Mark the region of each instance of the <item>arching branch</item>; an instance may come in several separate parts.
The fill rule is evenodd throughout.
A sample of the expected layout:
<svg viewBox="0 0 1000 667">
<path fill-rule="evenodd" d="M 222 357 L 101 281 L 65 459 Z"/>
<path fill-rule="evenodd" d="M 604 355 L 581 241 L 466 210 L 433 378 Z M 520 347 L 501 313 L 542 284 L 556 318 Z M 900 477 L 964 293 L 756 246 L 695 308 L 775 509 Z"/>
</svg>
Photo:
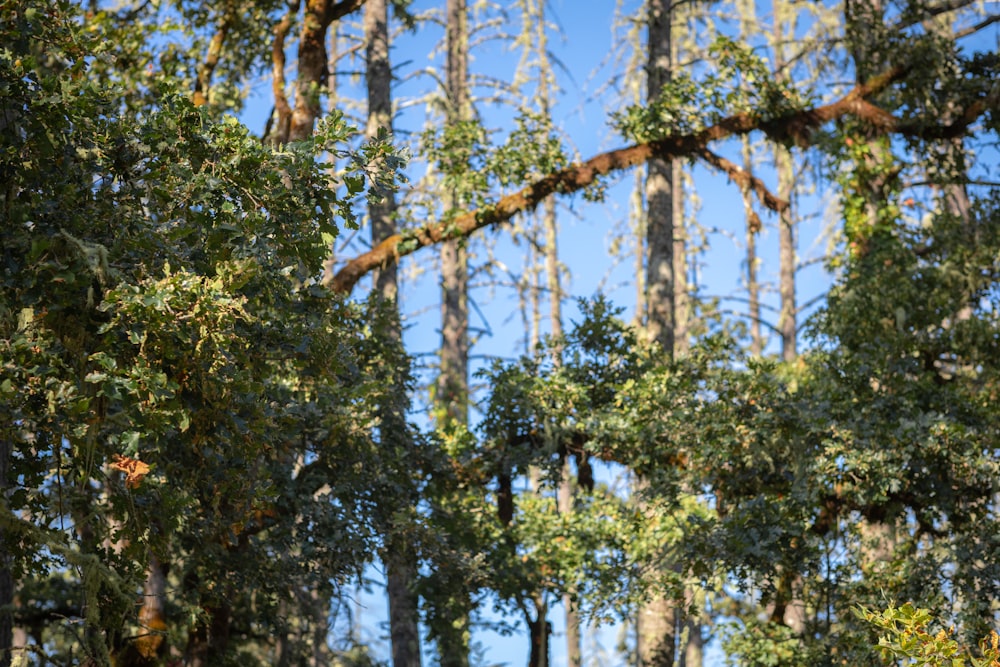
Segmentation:
<svg viewBox="0 0 1000 667">
<path fill-rule="evenodd" d="M 760 130 L 779 141 L 790 141 L 808 147 L 814 130 L 825 123 L 847 115 L 860 117 L 887 131 L 917 134 L 917 128 L 904 123 L 864 99 L 881 91 L 905 75 L 905 67 L 896 66 L 856 87 L 842 98 L 830 104 L 796 112 L 778 119 L 765 120 L 751 113 L 736 114 L 698 132 L 670 137 L 606 152 L 542 178 L 486 207 L 463 214 L 446 223 L 436 223 L 389 237 L 368 251 L 347 262 L 327 283 L 334 292 L 349 294 L 360 279 L 375 268 L 384 266 L 420 249 L 448 239 L 465 237 L 480 229 L 510 220 L 517 214 L 532 209 L 550 194 L 571 194 L 592 185 L 600 177 L 642 164 L 653 157 L 678 157 L 701 156 L 711 142 Z M 923 127 L 920 132 L 936 135 L 962 131 L 987 108 L 992 96 L 973 103 L 949 128 Z"/>
<path fill-rule="evenodd" d="M 768 190 L 765 184 L 749 172 L 727 159 L 706 148 L 702 148 L 697 154 L 713 166 L 727 173 L 731 180 L 742 188 L 753 190 L 762 204 L 769 209 L 775 212 L 785 211 L 789 206 L 789 202 L 779 198 Z"/>
</svg>

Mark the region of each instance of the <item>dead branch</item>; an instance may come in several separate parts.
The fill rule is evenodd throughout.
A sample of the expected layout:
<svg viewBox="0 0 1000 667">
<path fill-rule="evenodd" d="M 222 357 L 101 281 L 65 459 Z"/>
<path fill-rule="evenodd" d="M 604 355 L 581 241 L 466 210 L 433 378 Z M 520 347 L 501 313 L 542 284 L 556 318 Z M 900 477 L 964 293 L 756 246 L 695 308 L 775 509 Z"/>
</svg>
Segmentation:
<svg viewBox="0 0 1000 667">
<path fill-rule="evenodd" d="M 732 181 L 744 189 L 752 190 L 757 196 L 759 201 L 770 210 L 780 213 L 789 207 L 789 202 L 779 198 L 770 192 L 762 181 L 736 164 L 706 148 L 701 148 L 697 153 L 697 155 L 716 168 L 726 172 Z"/>
</svg>

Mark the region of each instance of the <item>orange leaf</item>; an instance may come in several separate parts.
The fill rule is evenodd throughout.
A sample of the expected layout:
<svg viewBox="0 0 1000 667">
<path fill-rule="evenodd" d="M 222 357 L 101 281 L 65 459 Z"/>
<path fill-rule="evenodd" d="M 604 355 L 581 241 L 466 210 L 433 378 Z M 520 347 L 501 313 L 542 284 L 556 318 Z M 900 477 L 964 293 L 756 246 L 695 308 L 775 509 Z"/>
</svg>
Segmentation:
<svg viewBox="0 0 1000 667">
<path fill-rule="evenodd" d="M 150 471 L 149 465 L 137 459 L 115 455 L 114 462 L 110 464 L 112 469 L 125 473 L 126 477 L 125 482 L 127 488 L 132 489 L 138 488 L 143 479 Z"/>
</svg>

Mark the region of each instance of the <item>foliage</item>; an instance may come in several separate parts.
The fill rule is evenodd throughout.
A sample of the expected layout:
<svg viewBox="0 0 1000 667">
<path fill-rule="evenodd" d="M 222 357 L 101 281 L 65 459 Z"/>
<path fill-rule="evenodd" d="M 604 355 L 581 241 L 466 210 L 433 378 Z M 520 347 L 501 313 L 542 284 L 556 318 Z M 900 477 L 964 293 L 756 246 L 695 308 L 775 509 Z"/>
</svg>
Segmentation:
<svg viewBox="0 0 1000 667">
<path fill-rule="evenodd" d="M 0 68 L 5 96 L 0 173 L 4 174 L 3 207 L 2 357 L 3 437 L 14 445 L 8 478 L 17 482 L 3 509 L 4 532 L 12 536 L 13 567 L 28 593 L 73 570 L 81 593 L 65 592 L 66 624 L 38 623 L 39 641 L 59 643 L 75 635 L 73 618 L 84 619 L 84 635 L 63 644 L 67 655 L 104 661 L 127 644 L 150 553 L 169 567 L 178 617 L 188 618 L 171 640 L 192 643 L 206 608 L 260 609 L 254 624 L 279 628 L 278 601 L 290 594 L 285 581 L 320 590 L 358 574 L 376 544 L 373 524 L 384 463 L 370 439 L 386 361 L 395 355 L 369 307 L 338 302 L 314 283 L 338 226 L 355 226 L 354 201 L 370 168 L 365 155 L 343 148 L 353 130 L 336 116 L 323 123 L 312 140 L 277 151 L 266 148 L 231 118 L 216 123 L 182 97 L 167 95 L 139 115 L 121 107 L 87 75 L 91 64 L 107 56 L 93 31 L 77 23 L 72 5 L 28 4 L 5 22 Z M 347 159 L 351 171 L 336 178 L 316 155 Z M 246 642 L 257 631 L 248 626 L 235 629 Z M 24 619 L 45 618 L 41 610 L 25 609 Z M 124 478 L 117 469 L 146 472 Z"/>
<path fill-rule="evenodd" d="M 664 356 L 603 296 L 579 303 L 579 322 L 521 359 L 493 361 L 478 375 L 486 389 L 479 423 L 425 434 L 407 419 L 416 382 L 393 304 L 335 297 L 319 281 L 339 231 L 361 227 L 360 209 L 402 184 L 406 153 L 385 129 L 363 144 L 340 111 L 329 113 L 308 140 L 269 147 L 236 120 L 248 81 L 285 53 L 268 49 L 291 5 L 276 2 L 138 3 L 121 9 L 27 0 L 0 3 L 0 449 L 3 574 L 17 580 L 17 600 L 0 600 L 32 638 L 40 662 L 152 664 L 171 653 L 202 664 L 378 664 L 371 648 L 356 642 L 337 654 L 326 645 L 331 600 L 401 543 L 411 545 L 422 576 L 414 584 L 432 639 L 470 632 L 463 620 L 488 601 L 503 613 L 522 612 L 536 594 L 552 602 L 567 593 L 597 622 L 624 619 L 646 600 L 665 595 L 681 607 L 692 588 L 711 596 L 730 663 L 753 665 L 879 664 L 869 625 L 880 628 L 882 656 L 929 665 L 996 664 L 995 601 L 1000 598 L 996 400 L 1000 365 L 1000 195 L 969 197 L 964 118 L 983 107 L 982 132 L 995 133 L 996 54 L 967 56 L 927 25 L 890 31 L 865 68 L 905 62 L 902 78 L 870 100 L 885 113 L 843 120 L 815 135 L 837 193 L 844 240 L 829 263 L 837 281 L 807 326 L 811 347 L 793 363 L 752 355 L 740 346 L 737 322 L 710 315 L 685 354 Z M 651 142 L 700 131 L 736 113 L 769 130 L 813 103 L 816 93 L 791 85 L 748 47 L 720 36 L 709 51 L 710 62 L 674 76 L 656 103 L 615 112 L 612 122 L 632 142 Z M 425 132 L 417 151 L 440 175 L 429 211 L 446 201 L 445 224 L 459 211 L 491 204 L 493 190 L 517 189 L 567 167 L 570 155 L 545 114 L 522 113 L 499 146 L 480 120 Z M 887 597 L 942 610 L 956 629 L 937 633 L 928 613 L 913 605 L 869 613 Z M 578 481 L 571 512 L 558 512 L 557 489 L 568 465 Z M 917 177 L 933 186 L 918 220 L 904 193 Z M 643 481 L 625 491 L 609 477 L 627 473 Z M 412 28 L 421 17 L 396 1 L 399 17 Z M 986 635 L 977 657 L 966 648 Z M 851 34 L 848 49 L 870 46 Z"/>
<path fill-rule="evenodd" d="M 713 59 L 714 70 L 697 79 L 687 71 L 675 72 L 653 104 L 629 106 L 625 111 L 612 113 L 613 126 L 626 138 L 638 142 L 648 142 L 674 136 L 696 133 L 731 115 L 748 113 L 769 123 L 808 106 L 810 99 L 787 83 L 775 77 L 767 63 L 748 48 L 727 37 L 719 35 L 709 49 L 709 56 Z"/>
<path fill-rule="evenodd" d="M 891 605 L 883 612 L 870 611 L 862 608 L 855 608 L 854 613 L 861 619 L 884 633 L 879 636 L 878 644 L 885 659 L 919 667 L 963 667 L 968 664 L 972 667 L 996 667 L 1000 662 L 1000 638 L 994 630 L 979 642 L 979 657 L 973 655 L 969 648 L 961 646 L 953 637 L 954 629 L 941 629 L 932 634 L 929 630 L 934 621 L 929 610 L 914 607 L 910 602 L 898 607 Z"/>
</svg>

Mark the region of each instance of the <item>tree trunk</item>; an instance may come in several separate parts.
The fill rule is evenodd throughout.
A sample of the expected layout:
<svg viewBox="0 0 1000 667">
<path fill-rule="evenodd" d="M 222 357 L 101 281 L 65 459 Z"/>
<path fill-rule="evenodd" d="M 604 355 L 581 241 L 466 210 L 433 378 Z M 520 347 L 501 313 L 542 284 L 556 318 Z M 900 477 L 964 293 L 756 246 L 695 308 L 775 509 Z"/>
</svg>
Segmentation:
<svg viewBox="0 0 1000 667">
<path fill-rule="evenodd" d="M 139 637 L 135 642 L 135 647 L 138 654 L 152 664 L 157 655 L 161 654 L 161 648 L 166 638 L 167 626 L 164 607 L 166 596 L 166 574 L 164 566 L 154 554 L 150 554 L 143 591 L 143 598 L 138 617 L 140 630 Z"/>
<path fill-rule="evenodd" d="M 417 599 L 410 585 L 417 577 L 415 557 L 411 549 L 405 547 L 391 548 L 386 558 L 387 578 L 387 590 L 390 614 L 390 626 L 393 667 L 420 667 L 421 662 Z"/>
<path fill-rule="evenodd" d="M 674 270 L 673 169 L 670 161 L 656 158 L 648 161 L 646 186 L 647 234 L 647 308 L 646 327 L 649 338 L 660 345 L 665 355 L 672 356 L 674 349 L 674 297 L 675 281 Z M 659 594 L 640 608 L 637 620 L 637 653 L 641 667 L 670 667 L 674 664 L 677 617 L 676 604 L 663 594 Z M 648 39 L 647 98 L 651 102 L 657 99 L 671 75 L 671 3 L 667 0 L 651 0 L 648 9 Z"/>
<path fill-rule="evenodd" d="M 438 426 L 468 425 L 468 259 L 464 239 L 456 239 L 443 244 L 440 250 L 442 303 L 442 338 L 440 352 L 441 367 L 438 382 L 436 401 L 439 413 L 443 418 Z M 468 87 L 468 14 L 465 0 L 446 0 L 446 124 L 450 126 L 468 119 L 470 114 Z M 453 610 L 457 618 L 445 618 L 438 629 L 438 650 L 442 667 L 469 667 L 470 622 L 468 610 L 474 607 L 467 590 L 457 590 L 456 594 L 463 597 L 460 608 Z M 453 192 L 445 196 L 445 209 L 461 206 Z"/>
<path fill-rule="evenodd" d="M 528 667 L 549 667 L 549 643 L 551 632 L 551 625 L 547 619 L 547 604 L 541 594 L 534 597 L 535 619 L 528 616 L 526 620 L 529 626 L 530 648 Z"/>
<path fill-rule="evenodd" d="M 775 167 L 778 177 L 778 197 L 790 205 L 779 213 L 779 279 L 780 313 L 778 326 L 782 342 L 782 358 L 787 362 L 793 361 L 797 355 L 796 267 L 797 257 L 793 213 L 791 205 L 795 176 L 791 152 L 784 145 L 773 144 Z M 784 72 L 786 64 L 784 54 L 785 44 L 794 36 L 786 33 L 786 25 L 782 18 L 783 11 L 776 7 L 774 11 L 773 38 L 773 47 L 775 55 L 775 71 Z"/>
<path fill-rule="evenodd" d="M 440 253 L 442 280 L 442 322 L 441 371 L 438 382 L 438 402 L 446 417 L 446 422 L 467 424 L 468 396 L 468 263 L 463 238 L 443 243 Z M 451 125 L 469 119 L 467 73 L 468 48 L 466 0 L 447 0 L 447 111 L 446 124 Z M 452 192 L 446 197 L 446 208 L 460 206 Z"/>
<path fill-rule="evenodd" d="M 797 258 L 795 235 L 792 207 L 790 205 L 779 213 L 779 279 L 780 309 L 779 326 L 782 342 L 782 356 L 785 362 L 793 361 L 797 355 L 796 267 Z M 775 163 L 779 181 L 778 197 L 790 203 L 794 184 L 794 169 L 790 152 L 784 146 L 774 145 Z"/>
<path fill-rule="evenodd" d="M 320 93 L 326 82 L 327 63 L 326 34 L 330 21 L 327 17 L 329 0 L 306 0 L 304 17 L 299 42 L 297 76 L 295 86 L 295 102 L 290 121 L 289 141 L 305 140 L 312 135 L 315 123 L 321 112 Z"/>
<path fill-rule="evenodd" d="M 647 331 L 650 339 L 660 344 L 665 353 L 672 354 L 674 347 L 674 297 L 675 281 L 673 260 L 674 238 L 673 201 L 673 169 L 670 161 L 659 158 L 649 160 L 646 187 L 647 233 Z M 648 17 L 648 101 L 652 102 L 659 98 L 663 85 L 669 82 L 671 71 L 671 3 L 667 0 L 650 0 Z"/>
<path fill-rule="evenodd" d="M 685 354 L 689 348 L 689 331 L 691 315 L 691 307 L 687 282 L 687 229 L 684 216 L 683 163 L 678 160 L 672 160 L 672 191 L 673 249 L 674 311 L 675 316 L 674 329 L 674 354 Z"/>
<path fill-rule="evenodd" d="M 761 225 L 761 220 L 753 208 L 752 197 L 749 187 L 744 187 L 742 192 L 746 221 L 746 276 L 749 307 L 750 333 L 751 342 L 750 347 L 751 353 L 755 356 L 761 356 L 763 348 L 763 341 L 761 327 L 760 292 L 758 277 L 758 262 L 756 241 Z M 749 137 L 744 136 L 742 141 L 743 167 L 748 173 L 752 173 L 752 155 Z"/>
<path fill-rule="evenodd" d="M 372 0 L 366 4 L 364 19 L 366 47 L 368 110 L 366 136 L 370 139 L 376 136 L 380 129 L 392 132 L 391 73 L 389 57 L 388 8 L 386 0 Z M 395 199 L 390 193 L 381 202 L 370 202 L 369 209 L 373 245 L 395 233 L 395 223 L 393 216 L 395 209 Z M 394 301 L 397 296 L 397 268 L 395 263 L 391 263 L 374 271 L 375 290 L 387 301 Z"/>
<path fill-rule="evenodd" d="M 387 590 L 393 663 L 394 667 L 419 667 L 421 663 L 418 605 L 413 585 L 417 575 L 416 556 L 411 546 L 391 534 L 399 528 L 390 524 L 388 541 L 383 556 L 387 574 Z M 372 138 L 382 129 L 392 132 L 391 75 L 389 56 L 388 7 L 386 0 L 371 0 L 366 3 L 364 22 L 366 49 L 368 104 L 367 137 Z M 369 213 L 372 229 L 372 243 L 376 244 L 395 233 L 395 200 L 390 192 L 382 201 L 369 203 Z M 379 406 L 380 431 L 384 446 L 391 447 L 393 438 L 401 439 L 400 444 L 405 447 L 406 431 L 405 415 L 399 408 L 406 400 L 396 401 L 390 398 L 391 405 Z M 393 263 L 378 270 L 374 277 L 375 289 L 385 302 L 398 307 L 397 266 Z M 398 317 L 388 335 L 397 342 L 402 339 Z M 406 394 L 406 386 L 393 377 L 396 391 Z"/>
</svg>

